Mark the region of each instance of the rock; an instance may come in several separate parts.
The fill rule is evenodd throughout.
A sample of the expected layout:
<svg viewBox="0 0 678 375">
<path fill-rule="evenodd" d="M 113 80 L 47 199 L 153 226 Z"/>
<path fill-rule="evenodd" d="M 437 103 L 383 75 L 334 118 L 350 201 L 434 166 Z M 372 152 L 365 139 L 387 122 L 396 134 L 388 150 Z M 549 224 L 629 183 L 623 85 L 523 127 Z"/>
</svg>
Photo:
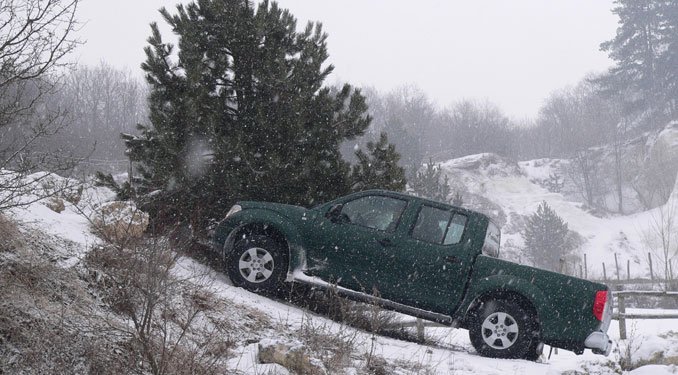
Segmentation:
<svg viewBox="0 0 678 375">
<path fill-rule="evenodd" d="M 446 169 L 455 169 L 471 171 L 485 174 L 489 176 L 522 176 L 524 173 L 516 161 L 509 158 L 504 157 L 491 153 L 480 153 L 482 154 L 469 155 L 455 159 L 450 160 L 442 164 Z"/>
<path fill-rule="evenodd" d="M 284 342 L 275 340 L 263 340 L 259 342 L 258 349 L 259 347 L 258 358 L 259 362 L 263 364 L 269 364 L 271 363 L 278 364 L 297 374 L 318 375 L 326 373 L 322 367 L 310 358 L 305 347 L 301 344 L 297 343 Z"/>
<path fill-rule="evenodd" d="M 81 198 L 83 191 L 83 184 L 79 181 L 74 179 L 63 177 L 53 173 L 43 172 L 37 172 L 26 177 L 25 180 L 34 182 L 36 192 L 40 195 L 45 196 L 55 196 L 73 204 L 78 204 Z"/>
<path fill-rule="evenodd" d="M 63 199 L 55 196 L 53 196 L 44 201 L 44 205 L 51 209 L 53 211 L 57 213 L 60 213 L 65 210 L 65 204 Z"/>
<path fill-rule="evenodd" d="M 643 164 L 638 176 L 634 179 L 634 188 L 646 208 L 653 208 L 665 204 L 671 195 L 675 187 L 678 170 L 678 122 L 672 122 L 663 129 L 657 136 L 653 143 L 650 141 L 649 148 Z"/>
<path fill-rule="evenodd" d="M 75 205 L 77 205 L 80 201 L 82 197 L 83 191 L 83 185 L 79 185 L 76 187 L 72 187 L 61 192 L 60 196 L 67 201 Z"/>
<path fill-rule="evenodd" d="M 107 239 L 113 241 L 123 241 L 142 236 L 149 224 L 149 214 L 139 210 L 133 202 L 125 201 L 114 201 L 105 203 L 99 207 L 97 214 L 93 221 L 96 230 L 100 232 Z"/>
<path fill-rule="evenodd" d="M 388 364 L 386 360 L 380 357 L 373 357 L 369 363 L 366 367 L 369 374 L 380 375 L 386 375 L 392 373 L 388 368 Z"/>
</svg>

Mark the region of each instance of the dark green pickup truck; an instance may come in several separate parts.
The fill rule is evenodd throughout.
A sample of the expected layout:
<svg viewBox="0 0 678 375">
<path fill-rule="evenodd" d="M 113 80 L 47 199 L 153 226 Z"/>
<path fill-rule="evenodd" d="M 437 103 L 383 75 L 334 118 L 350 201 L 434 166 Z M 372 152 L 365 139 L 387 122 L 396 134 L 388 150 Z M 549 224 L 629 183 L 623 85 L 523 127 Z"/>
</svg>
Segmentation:
<svg viewBox="0 0 678 375">
<path fill-rule="evenodd" d="M 581 354 L 588 347 L 595 353 L 607 355 L 612 345 L 606 333 L 611 319 L 611 294 L 605 285 L 498 259 L 500 231 L 487 216 L 473 211 L 394 192 L 374 190 L 352 194 L 310 209 L 288 205 L 259 202 L 238 202 L 215 229 L 214 248 L 223 256 L 228 274 L 234 284 L 255 291 L 277 291 L 292 281 L 326 288 L 333 287 L 349 298 L 378 304 L 383 307 L 428 320 L 468 329 L 471 342 L 480 355 L 501 358 L 537 359 L 545 343 Z"/>
</svg>

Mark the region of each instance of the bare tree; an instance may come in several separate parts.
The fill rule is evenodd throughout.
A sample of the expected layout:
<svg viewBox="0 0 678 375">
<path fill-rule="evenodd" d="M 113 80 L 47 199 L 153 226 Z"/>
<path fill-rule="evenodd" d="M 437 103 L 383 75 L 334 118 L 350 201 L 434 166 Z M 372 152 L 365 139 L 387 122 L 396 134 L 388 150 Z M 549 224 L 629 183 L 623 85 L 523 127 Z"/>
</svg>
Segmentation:
<svg viewBox="0 0 678 375">
<path fill-rule="evenodd" d="M 444 151 L 439 154 L 445 158 L 461 156 L 485 152 L 491 152 L 506 156 L 510 149 L 509 141 L 510 121 L 496 105 L 486 100 L 477 101 L 471 100 L 464 100 L 455 104 L 443 113 L 442 118 L 444 129 L 438 136 L 444 145 Z"/>
<path fill-rule="evenodd" d="M 539 114 L 538 127 L 543 129 L 541 133 L 545 137 L 544 142 L 548 143 L 549 156 L 568 157 L 572 160 L 567 172 L 589 207 L 607 207 L 604 196 L 613 192 L 617 199 L 619 213 L 623 211 L 623 189 L 624 175 L 622 160 L 624 159 L 626 130 L 619 111 L 613 99 L 607 99 L 600 95 L 591 79 L 586 79 L 574 87 L 560 90 L 550 95 Z M 614 171 L 614 175 L 607 177 L 602 174 L 605 170 L 605 150 L 603 146 L 612 143 L 614 164 L 609 169 Z M 614 192 L 606 186 L 615 186 Z"/>
<path fill-rule="evenodd" d="M 413 177 L 422 165 L 424 154 L 439 149 L 436 124 L 438 116 L 437 110 L 428 97 L 418 87 L 411 85 L 403 85 L 382 96 L 373 89 L 367 91 L 366 96 L 373 121 L 365 141 L 378 141 L 380 132 L 386 132 L 402 157 L 400 163 L 406 170 L 408 177 Z"/>
<path fill-rule="evenodd" d="M 68 64 L 64 58 L 79 44 L 72 36 L 78 25 L 75 17 L 79 0 L 0 0 L 0 210 L 27 202 L 18 203 L 15 198 L 26 193 L 35 179 L 43 179 L 45 175 L 34 178 L 29 183 L 25 178 L 26 174 L 34 170 L 37 165 L 51 165 L 53 170 L 68 168 L 71 163 L 65 163 L 53 154 L 35 152 L 34 147 L 40 138 L 52 135 L 64 125 L 64 111 L 59 108 L 52 108 L 45 101 L 45 97 L 51 93 L 59 82 L 59 75 Z"/>
<path fill-rule="evenodd" d="M 585 79 L 576 86 L 562 89 L 551 94 L 546 100 L 544 105 L 540 110 L 538 122 L 540 127 L 545 128 L 546 135 L 553 144 L 551 149 L 553 154 L 547 156 L 568 156 L 580 150 L 605 143 L 611 140 L 609 134 L 620 121 L 619 115 L 614 110 L 612 104 L 598 93 L 594 84 Z"/>
<path fill-rule="evenodd" d="M 516 149 L 512 144 L 512 123 L 497 106 L 486 100 L 463 100 L 445 109 L 439 109 L 421 89 L 412 85 L 403 85 L 384 95 L 371 88 L 364 90 L 373 120 L 364 142 L 374 140 L 381 131 L 386 131 L 402 156 L 401 163 L 407 170 L 409 179 L 413 179 L 423 164 L 426 156 L 438 161 L 475 153 L 490 152 L 506 155 Z"/>
<path fill-rule="evenodd" d="M 643 241 L 653 254 L 659 258 L 660 264 L 664 269 L 664 280 L 671 281 L 675 279 L 673 264 L 678 256 L 678 197 L 675 193 L 669 197 L 666 203 L 655 208 L 651 215 L 648 228 L 642 234 Z"/>
<path fill-rule="evenodd" d="M 626 124 L 623 120 L 615 129 L 613 146 L 614 156 L 614 179 L 615 183 L 618 207 L 618 212 L 622 214 L 624 213 L 623 178 L 623 158 L 624 148 L 623 150 L 624 143 L 624 139 L 623 137 L 625 133 Z"/>
<path fill-rule="evenodd" d="M 176 272 L 176 267 L 183 254 L 178 250 L 189 247 L 188 240 L 178 239 L 172 244 L 170 238 L 161 236 L 151 231 L 147 236 L 143 233 L 148 223 L 148 216 L 129 202 L 111 202 L 107 204 L 93 203 L 89 206 L 76 206 L 80 214 L 89 221 L 94 231 L 105 242 L 87 254 L 85 261 L 95 274 L 94 283 L 99 289 L 104 302 L 109 304 L 115 314 L 106 318 L 106 322 L 112 330 L 128 339 L 139 367 L 152 374 L 207 374 L 223 372 L 223 360 L 227 358 L 231 345 L 229 334 L 230 323 L 218 314 L 225 302 L 214 293 L 208 272 L 188 272 L 186 276 Z"/>
<path fill-rule="evenodd" d="M 617 204 L 616 209 L 618 213 L 624 214 L 624 187 L 628 182 L 628 175 L 630 171 L 628 149 L 629 123 L 627 119 L 623 117 L 622 100 L 619 96 L 606 97 L 601 94 L 595 78 L 588 78 L 582 84 L 584 92 L 583 104 L 585 108 L 585 117 L 589 127 L 594 127 L 598 129 L 589 133 L 588 136 L 598 140 L 600 144 L 608 144 L 612 149 L 612 166 L 609 179 L 613 182 L 614 189 L 613 194 L 616 198 Z M 602 185 L 611 185 L 603 181 Z"/>
<path fill-rule="evenodd" d="M 65 77 L 62 90 L 49 100 L 69 110 L 69 125 L 49 140 L 46 149 L 61 148 L 71 150 L 76 157 L 87 158 L 83 163 L 89 171 L 96 170 L 108 172 L 118 172 L 127 168 L 127 162 L 124 153 L 126 147 L 119 134 L 133 132 L 137 124 L 145 121 L 147 114 L 147 87 L 129 71 L 116 69 L 103 61 L 96 67 L 79 66 Z"/>
<path fill-rule="evenodd" d="M 129 339 L 143 367 L 153 374 L 202 374 L 222 372 L 217 370 L 230 348 L 228 324 L 216 316 L 221 302 L 214 294 L 208 285 L 200 285 L 200 278 L 178 278 L 172 271 L 181 255 L 172 250 L 165 240 L 155 238 L 147 241 L 127 242 L 126 246 L 114 244 L 98 248 L 88 254 L 88 265 L 99 272 L 100 280 L 98 285 L 101 289 L 106 303 L 110 304 L 114 312 L 119 314 L 109 320 L 111 328 Z M 126 324 L 117 324 L 117 317 L 122 317 Z"/>
<path fill-rule="evenodd" d="M 577 186 L 588 206 L 592 208 L 596 206 L 596 197 L 600 195 L 599 188 L 599 178 L 598 167 L 593 152 L 589 149 L 583 149 L 575 152 L 572 161 L 572 163 L 567 170 L 570 177 Z"/>
</svg>

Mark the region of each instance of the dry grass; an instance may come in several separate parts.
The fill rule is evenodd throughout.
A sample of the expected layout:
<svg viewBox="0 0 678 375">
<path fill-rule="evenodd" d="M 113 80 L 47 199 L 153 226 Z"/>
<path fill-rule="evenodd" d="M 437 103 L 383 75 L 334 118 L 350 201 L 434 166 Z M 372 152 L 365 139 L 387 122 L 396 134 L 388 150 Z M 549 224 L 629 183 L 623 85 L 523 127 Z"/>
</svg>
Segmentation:
<svg viewBox="0 0 678 375">
<path fill-rule="evenodd" d="M 24 238 L 11 222 L 3 218 L 0 224 L 0 234 L 15 239 L 11 247 L 6 245 L 0 255 L 0 362 L 0 374 L 90 373 L 103 374 L 136 373 L 175 374 L 209 374 L 226 372 L 223 366 L 234 343 L 229 334 L 236 328 L 227 316 L 221 314 L 227 304 L 209 292 L 186 281 L 172 278 L 169 271 L 178 257 L 164 246 L 120 248 L 111 245 L 92 250 L 80 266 L 69 269 L 61 268 L 47 256 L 63 243 L 54 242 L 37 233 Z M 148 311 L 153 318 L 145 327 L 148 336 L 129 328 L 138 326 L 140 313 Z M 153 310 L 142 310 L 151 303 Z"/>
<path fill-rule="evenodd" d="M 324 291 L 310 290 L 301 285 L 290 298 L 293 303 L 334 320 L 365 331 L 400 340 L 426 344 L 438 344 L 430 337 L 419 338 L 414 330 L 398 328 L 396 314 L 379 306 L 352 301 L 338 295 L 334 289 Z"/>
<path fill-rule="evenodd" d="M 359 335 L 357 331 L 346 327 L 335 327 L 333 329 L 325 323 L 315 322 L 311 319 L 305 319 L 297 333 L 298 337 L 311 351 L 314 357 L 320 360 L 329 373 L 340 373 L 341 370 L 351 365 L 351 357 L 359 343 L 357 342 Z"/>
<path fill-rule="evenodd" d="M 9 252 L 14 251 L 23 244 L 21 239 L 22 237 L 20 232 L 15 223 L 0 213 L 0 238 L 2 238 L 2 241 L 0 241 L 0 252 Z"/>
<path fill-rule="evenodd" d="M 636 352 L 629 352 L 629 347 L 633 346 L 635 341 L 639 341 L 636 337 L 635 326 L 634 326 L 623 348 L 626 348 L 626 353 L 622 353 L 619 363 L 622 369 L 625 370 L 630 371 L 643 366 L 650 365 L 678 365 L 678 356 L 672 355 L 667 356 L 664 350 L 656 352 L 649 358 L 642 358 L 635 360 L 631 360 Z M 678 335 L 675 331 L 670 331 L 664 334 L 660 334 L 659 337 L 666 339 L 675 339 Z M 638 349 L 642 346 L 642 341 L 635 344 Z"/>
<path fill-rule="evenodd" d="M 117 327 L 118 332 L 128 338 L 136 359 L 147 372 L 154 374 L 201 374 L 220 373 L 227 370 L 223 367 L 236 343 L 230 336 L 237 329 L 229 316 L 222 314 L 228 303 L 211 293 L 209 284 L 194 283 L 194 278 L 181 279 L 174 276 L 172 270 L 181 255 L 173 251 L 168 242 L 162 239 L 142 239 L 131 245 L 111 244 L 99 247 L 89 252 L 85 260 L 90 271 L 90 277 L 100 292 L 103 299 L 121 319 L 130 324 Z"/>
<path fill-rule="evenodd" d="M 143 236 L 149 224 L 149 215 L 138 209 L 134 203 L 127 201 L 114 201 L 101 204 L 94 216 L 89 218 L 93 231 L 100 237 L 106 241 L 121 248 L 126 247 L 133 247 L 135 243 Z"/>
<path fill-rule="evenodd" d="M 375 349 L 377 335 L 415 342 L 419 342 L 414 332 L 393 328 L 397 326 L 395 313 L 384 310 L 378 306 L 354 302 L 339 296 L 333 290 L 323 291 L 314 291 L 302 290 L 293 295 L 292 301 L 314 312 L 326 316 L 341 324 L 331 326 L 313 319 L 305 319 L 296 336 L 301 339 L 307 347 L 311 348 L 313 356 L 321 361 L 329 373 L 341 373 L 348 367 L 354 367 L 354 359 L 362 362 L 360 373 L 371 374 L 391 374 L 397 369 L 402 372 L 414 374 L 434 374 L 435 372 L 429 364 L 404 361 L 391 364 L 376 354 Z M 362 331 L 372 332 L 368 338 Z M 365 353 L 359 351 L 368 348 Z"/>
<path fill-rule="evenodd" d="M 0 359 L 0 373 L 42 374 L 47 373 L 121 373 L 122 369 L 133 369 L 134 363 L 125 363 L 125 352 L 116 337 L 107 335 L 105 326 L 94 316 L 93 307 L 99 305 L 87 289 L 87 284 L 80 279 L 75 271 L 63 269 L 44 259 L 34 247 L 25 244 L 31 243 L 16 230 L 15 242 L 23 245 L 12 248 L 13 256 L 0 257 Z M 15 231 L 16 227 L 3 222 L 2 227 L 3 234 L 8 230 Z"/>
<path fill-rule="evenodd" d="M 410 361 L 402 360 L 397 360 L 393 362 L 395 366 L 403 370 L 408 374 L 417 375 L 434 375 L 438 373 L 431 365 L 427 363 Z"/>
<path fill-rule="evenodd" d="M 638 358 L 637 354 L 639 350 L 643 345 L 643 340 L 638 334 L 636 325 L 632 324 L 627 340 L 620 341 L 619 351 L 617 354 L 619 367 L 625 371 L 631 371 L 637 368 L 648 365 L 678 365 L 678 356 L 672 355 L 667 356 L 665 351 L 661 350 L 654 353 L 648 358 Z M 658 336 L 665 339 L 675 338 L 678 334 L 674 331 L 670 331 L 664 334 Z"/>
<path fill-rule="evenodd" d="M 646 358 L 635 361 L 631 363 L 622 364 L 625 365 L 621 368 L 626 371 L 631 371 L 640 367 L 651 365 L 669 365 L 678 366 L 678 356 L 665 356 L 665 351 L 660 351 L 654 353 L 651 358 Z"/>
</svg>

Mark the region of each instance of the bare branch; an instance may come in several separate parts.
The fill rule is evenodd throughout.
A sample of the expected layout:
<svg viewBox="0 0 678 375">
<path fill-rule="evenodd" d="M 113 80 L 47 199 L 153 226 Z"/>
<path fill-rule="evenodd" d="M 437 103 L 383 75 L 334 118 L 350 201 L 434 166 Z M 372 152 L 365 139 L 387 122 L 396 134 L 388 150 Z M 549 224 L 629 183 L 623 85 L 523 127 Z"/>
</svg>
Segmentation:
<svg viewBox="0 0 678 375">
<path fill-rule="evenodd" d="M 41 139 L 51 136 L 65 126 L 67 112 L 60 108 L 53 108 L 44 100 L 57 86 L 62 68 L 70 64 L 63 58 L 77 46 L 79 42 L 72 36 L 79 26 L 75 16 L 80 0 L 0 0 L 0 132 L 0 168 L 3 172 L 0 181 L 0 210 L 19 205 L 29 204 L 47 196 L 30 194 L 31 183 L 23 178 L 38 168 L 58 172 L 71 169 L 78 162 L 61 159 L 59 153 L 38 154 L 34 152 Z M 26 195 L 30 198 L 19 201 L 15 198 Z M 15 174 L 8 173 L 5 169 L 11 169 Z"/>
</svg>

